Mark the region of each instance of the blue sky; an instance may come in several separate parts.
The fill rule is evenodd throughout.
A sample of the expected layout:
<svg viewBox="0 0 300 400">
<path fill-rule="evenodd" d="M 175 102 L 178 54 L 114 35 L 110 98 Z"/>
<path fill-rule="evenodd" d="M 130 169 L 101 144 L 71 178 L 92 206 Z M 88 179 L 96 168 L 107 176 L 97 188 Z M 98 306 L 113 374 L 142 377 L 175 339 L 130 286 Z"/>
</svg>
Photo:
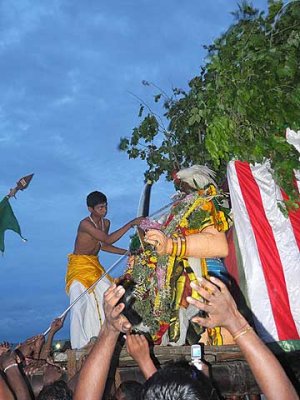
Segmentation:
<svg viewBox="0 0 300 400">
<path fill-rule="evenodd" d="M 18 341 L 46 330 L 53 319 L 64 311 L 68 304 L 68 298 L 64 291 L 64 278 L 68 253 L 72 252 L 78 222 L 87 215 L 85 199 L 89 191 L 100 190 L 107 194 L 109 201 L 108 216 L 111 220 L 113 231 L 135 216 L 143 183 L 144 162 L 130 160 L 117 149 L 120 137 L 130 135 L 132 128 L 138 124 L 139 103 L 135 96 L 140 97 L 150 104 L 155 93 L 141 84 L 142 79 L 151 81 L 168 92 L 174 87 L 187 88 L 188 81 L 199 72 L 206 53 L 202 46 L 210 43 L 229 27 L 234 20 L 230 12 L 236 10 L 237 0 L 164 0 L 154 2 L 149 0 L 89 0 L 83 1 L 61 0 L 0 0 L 0 171 L 0 196 L 4 197 L 19 178 L 30 173 L 35 173 L 29 189 L 17 195 L 17 200 L 11 199 L 12 206 L 28 242 L 24 244 L 14 232 L 6 232 L 6 251 L 0 259 L 0 340 Z M 152 211 L 169 201 L 173 188 L 162 180 L 153 187 Z M 69 334 L 68 319 L 57 337 L 67 338 Z M 99 257 L 107 267 L 117 260 L 115 256 Z M 267 0 L 257 0 L 252 3 L 260 9 L 266 8 Z M 117 244 L 128 247 L 128 235 Z"/>
</svg>

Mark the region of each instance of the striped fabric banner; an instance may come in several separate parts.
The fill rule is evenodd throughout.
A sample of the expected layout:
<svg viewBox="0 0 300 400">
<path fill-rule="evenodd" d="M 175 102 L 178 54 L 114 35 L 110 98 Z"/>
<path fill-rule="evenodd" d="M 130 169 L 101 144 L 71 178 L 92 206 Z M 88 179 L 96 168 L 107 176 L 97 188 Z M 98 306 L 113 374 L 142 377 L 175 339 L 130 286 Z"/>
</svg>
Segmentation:
<svg viewBox="0 0 300 400">
<path fill-rule="evenodd" d="M 300 326 L 300 295 L 299 291 L 300 283 L 300 210 L 286 218 L 278 207 L 277 202 L 285 196 L 275 183 L 270 172 L 268 163 L 252 166 L 247 163 L 238 161 L 231 161 L 228 166 L 227 174 L 233 212 L 235 229 L 237 234 L 240 256 L 239 269 L 242 262 L 242 275 L 241 270 L 231 271 L 240 285 L 246 299 L 253 313 L 254 321 L 257 331 L 262 339 L 267 342 L 294 340 L 299 340 Z M 244 282 L 239 280 L 244 275 Z"/>
</svg>

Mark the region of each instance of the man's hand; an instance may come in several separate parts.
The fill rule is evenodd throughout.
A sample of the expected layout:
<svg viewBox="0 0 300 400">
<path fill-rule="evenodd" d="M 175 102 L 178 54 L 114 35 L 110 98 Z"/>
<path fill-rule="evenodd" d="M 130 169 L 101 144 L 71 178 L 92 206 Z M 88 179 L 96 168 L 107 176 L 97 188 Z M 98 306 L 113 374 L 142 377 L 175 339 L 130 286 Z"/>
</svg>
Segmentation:
<svg viewBox="0 0 300 400">
<path fill-rule="evenodd" d="M 144 241 L 154 246 L 156 251 L 159 255 L 171 254 L 172 248 L 172 239 L 167 237 L 164 233 L 157 229 L 151 229 L 146 232 Z"/>
<path fill-rule="evenodd" d="M 139 365 L 150 358 L 150 354 L 149 345 L 147 340 L 143 335 L 135 334 L 128 334 L 130 335 L 126 335 L 126 348 L 128 353 L 137 363 Z"/>
<path fill-rule="evenodd" d="M 61 317 L 59 317 L 57 318 L 52 321 L 51 326 L 51 331 L 52 329 L 55 333 L 56 332 L 60 329 L 62 328 L 65 318 L 66 315 L 65 315 Z"/>
<path fill-rule="evenodd" d="M 131 221 L 131 225 L 132 227 L 138 225 L 136 226 L 140 225 L 140 223 L 146 218 L 142 217 L 138 217 L 136 218 Z"/>
<path fill-rule="evenodd" d="M 127 319 L 122 313 L 125 306 L 123 303 L 116 305 L 125 292 L 125 289 L 121 286 L 116 286 L 114 283 L 104 294 L 104 305 L 105 321 L 104 323 L 108 329 L 116 333 L 122 332 L 125 333 L 129 332 L 131 329 L 131 325 Z"/>
<path fill-rule="evenodd" d="M 199 309 L 204 311 L 207 313 L 207 317 L 203 318 L 194 316 L 193 321 L 211 329 L 216 326 L 221 326 L 226 328 L 231 332 L 237 331 L 239 329 L 245 324 L 245 320 L 238 311 L 236 304 L 225 284 L 220 280 L 211 276 L 210 281 L 204 278 L 198 278 L 198 283 L 192 282 L 191 287 L 197 291 L 205 301 L 197 300 L 187 296 L 187 301 L 195 306 Z"/>
<path fill-rule="evenodd" d="M 153 375 L 157 370 L 150 356 L 149 345 L 147 339 L 143 335 L 135 334 L 127 334 L 126 337 L 126 346 L 128 354 L 134 359 L 140 368 L 146 380 Z"/>
</svg>

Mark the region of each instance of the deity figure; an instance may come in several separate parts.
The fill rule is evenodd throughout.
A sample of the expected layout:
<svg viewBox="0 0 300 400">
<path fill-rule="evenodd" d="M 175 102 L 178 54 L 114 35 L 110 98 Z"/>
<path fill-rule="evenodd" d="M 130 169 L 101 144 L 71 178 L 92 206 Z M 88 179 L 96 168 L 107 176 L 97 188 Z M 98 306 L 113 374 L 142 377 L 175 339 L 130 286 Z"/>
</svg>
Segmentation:
<svg viewBox="0 0 300 400">
<path fill-rule="evenodd" d="M 146 219 L 140 226 L 145 232 L 143 251 L 135 257 L 126 274 L 136 283 L 134 308 L 143 319 L 143 328 L 148 329 L 155 343 L 183 345 L 187 342 L 190 344 L 197 343 L 203 331 L 189 320 L 199 312 L 185 300 L 187 296 L 200 297 L 189 285 L 199 277 L 216 276 L 228 284 L 229 278 L 222 260 L 228 253 L 228 246 L 225 233 L 228 229 L 228 210 L 224 202 L 226 196 L 218 190 L 215 181 L 215 173 L 206 166 L 195 165 L 179 171 L 174 176 L 174 181 L 180 190 L 179 195 L 172 205 L 170 211 L 165 215 L 157 220 Z M 222 335 L 219 327 L 209 332 L 211 344 L 223 344 Z"/>
</svg>

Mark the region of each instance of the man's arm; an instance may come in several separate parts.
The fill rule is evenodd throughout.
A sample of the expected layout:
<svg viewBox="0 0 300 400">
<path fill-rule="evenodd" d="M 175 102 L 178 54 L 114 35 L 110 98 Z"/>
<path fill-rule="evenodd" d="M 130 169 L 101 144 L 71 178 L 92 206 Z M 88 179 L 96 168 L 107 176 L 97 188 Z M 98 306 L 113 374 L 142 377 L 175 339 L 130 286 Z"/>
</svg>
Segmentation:
<svg viewBox="0 0 300 400">
<path fill-rule="evenodd" d="M 299 400 L 295 390 L 285 373 L 279 362 L 273 354 L 261 340 L 238 310 L 235 302 L 224 283 L 217 278 L 211 277 L 209 281 L 203 278 L 199 278 L 198 283 L 191 283 L 191 286 L 206 300 L 206 304 L 188 296 L 187 301 L 207 313 L 207 318 L 194 317 L 193 321 L 209 328 L 217 326 L 221 326 L 225 328 L 230 332 L 243 354 L 248 363 L 255 378 L 263 393 L 268 400 Z"/>
<path fill-rule="evenodd" d="M 28 387 L 23 375 L 19 369 L 16 355 L 13 351 L 9 351 L 2 355 L 0 361 L 0 367 L 6 377 L 8 386 L 7 386 L 5 382 L 1 376 L 0 385 L 0 393 L 4 394 L 7 397 L 0 397 L 4 400 L 8 400 L 12 398 L 10 395 L 8 387 L 12 390 L 10 392 L 14 394 L 13 398 L 20 400 L 33 400 Z"/>
<path fill-rule="evenodd" d="M 92 349 L 81 370 L 75 392 L 74 396 L 74 400 L 97 400 L 102 399 L 113 353 L 120 332 L 126 333 L 130 331 L 131 326 L 127 319 L 121 314 L 124 308 L 124 303 L 116 304 L 126 291 L 121 285 L 117 287 L 114 283 L 104 294 L 104 304 L 105 320 L 96 343 Z"/>
<path fill-rule="evenodd" d="M 128 251 L 125 249 L 121 248 L 111 245 L 109 245 L 105 243 L 103 243 L 101 247 L 101 250 L 107 252 L 115 254 L 123 255 Z"/>
<path fill-rule="evenodd" d="M 199 233 L 189 235 L 185 238 L 186 242 L 186 249 L 184 253 L 185 256 L 190 256 L 199 258 L 218 257 L 226 257 L 228 254 L 228 246 L 226 237 L 224 232 L 220 232 L 212 226 L 209 226 Z M 155 246 L 156 250 L 159 255 L 171 254 L 173 250 L 173 244 L 172 239 L 159 230 L 155 229 L 149 229 L 145 236 L 145 241 L 151 245 Z M 180 246 L 177 251 L 180 252 Z"/>
<path fill-rule="evenodd" d="M 54 336 L 56 332 L 62 328 L 64 322 L 65 316 L 62 316 L 64 317 L 54 319 L 51 324 L 51 327 L 46 341 L 42 348 L 39 359 L 45 359 L 45 360 L 50 356 L 53 339 Z"/>
<path fill-rule="evenodd" d="M 122 227 L 110 234 L 108 234 L 98 229 L 92 225 L 89 221 L 85 220 L 83 220 L 80 224 L 79 229 L 82 233 L 83 232 L 87 233 L 94 238 L 106 244 L 110 245 L 114 243 L 122 237 L 128 230 L 136 225 L 138 225 L 143 219 L 143 217 L 139 217 L 134 219 L 130 221 Z"/>
</svg>

